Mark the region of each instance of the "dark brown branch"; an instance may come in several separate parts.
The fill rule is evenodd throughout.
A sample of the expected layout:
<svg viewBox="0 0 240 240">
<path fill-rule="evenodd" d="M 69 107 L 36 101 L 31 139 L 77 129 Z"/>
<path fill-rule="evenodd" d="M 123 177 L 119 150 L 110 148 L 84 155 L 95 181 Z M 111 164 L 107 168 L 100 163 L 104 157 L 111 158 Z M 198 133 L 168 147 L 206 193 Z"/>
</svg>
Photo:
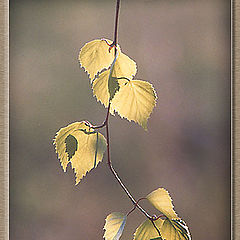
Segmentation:
<svg viewBox="0 0 240 240">
<path fill-rule="evenodd" d="M 115 26 L 114 37 L 114 41 L 113 42 L 116 47 L 117 46 L 117 42 L 118 26 L 119 13 L 120 5 L 120 0 L 117 0 L 116 7 L 115 22 Z M 117 50 L 117 49 L 115 46 L 115 54 L 116 56 Z"/>
<path fill-rule="evenodd" d="M 159 229 L 157 227 L 154 222 L 154 217 L 149 214 L 148 213 L 146 210 L 141 207 L 138 203 L 141 199 L 137 201 L 134 198 L 122 181 L 113 167 L 112 164 L 110 156 L 110 144 L 109 125 L 109 118 L 111 103 L 109 99 L 109 104 L 107 109 L 107 113 L 105 121 L 101 125 L 97 126 L 92 126 L 92 128 L 96 129 L 106 127 L 107 143 L 107 156 L 108 160 L 107 161 L 109 168 L 116 179 L 124 191 L 131 201 L 133 203 L 134 207 L 128 214 L 128 215 L 137 208 L 151 221 L 154 227 L 160 236 L 161 236 Z M 115 56 L 116 58 L 117 50 L 117 44 L 118 24 L 119 14 L 120 4 L 120 0 L 117 0 L 116 9 L 115 21 L 114 40 L 112 45 L 115 46 Z"/>
</svg>

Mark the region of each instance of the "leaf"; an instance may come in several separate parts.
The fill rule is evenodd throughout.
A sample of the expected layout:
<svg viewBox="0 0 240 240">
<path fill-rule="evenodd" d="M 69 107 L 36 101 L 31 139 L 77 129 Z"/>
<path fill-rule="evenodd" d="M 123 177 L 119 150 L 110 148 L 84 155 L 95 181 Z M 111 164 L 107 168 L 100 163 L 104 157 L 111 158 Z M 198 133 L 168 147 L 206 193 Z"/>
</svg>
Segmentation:
<svg viewBox="0 0 240 240">
<path fill-rule="evenodd" d="M 147 121 L 153 109 L 156 104 L 156 97 L 157 99 L 156 93 L 152 85 L 148 82 L 140 80 L 128 80 L 122 79 L 118 80 L 120 85 L 120 90 L 116 94 L 112 101 L 112 108 L 117 111 L 120 116 L 125 118 L 130 121 L 132 120 L 136 122 L 142 126 L 146 131 L 147 127 Z"/>
<path fill-rule="evenodd" d="M 173 203 L 172 205 L 172 200 L 168 192 L 163 188 L 158 188 L 158 189 L 150 193 L 147 197 L 151 204 L 161 212 L 168 218 L 170 219 L 177 218 L 177 214 L 175 213 Z"/>
<path fill-rule="evenodd" d="M 164 239 L 169 240 L 191 240 L 191 236 L 189 230 L 184 221 L 180 219 L 176 219 L 172 220 L 166 219 L 163 224 L 160 230 L 162 235 Z"/>
<path fill-rule="evenodd" d="M 65 138 L 66 148 L 66 152 L 68 155 L 68 160 L 70 160 L 77 150 L 78 144 L 78 143 L 75 137 L 71 135 L 68 135 L 66 139 Z"/>
<path fill-rule="evenodd" d="M 72 167 L 74 170 L 76 177 L 76 186 L 80 181 L 91 169 L 95 168 L 102 159 L 107 146 L 106 141 L 103 135 L 99 133 L 95 132 L 93 132 L 75 131 L 75 132 L 71 134 L 77 139 L 78 143 L 78 148 L 74 156 L 72 157 L 71 162 Z"/>
<path fill-rule="evenodd" d="M 103 72 L 94 80 L 94 81 L 92 85 L 93 93 L 94 97 L 95 95 L 97 99 L 97 101 L 99 101 L 106 107 L 108 107 L 109 99 L 108 83 L 109 73 L 110 75 L 110 70 L 108 70 Z"/>
<path fill-rule="evenodd" d="M 108 89 L 110 101 L 112 100 L 116 92 L 120 90 L 119 89 L 120 87 L 117 79 L 112 77 L 112 74 L 118 57 L 118 51 L 115 56 L 114 60 L 111 66 L 109 75 L 108 80 Z"/>
<path fill-rule="evenodd" d="M 62 128 L 57 132 L 53 143 L 54 143 L 56 152 L 60 161 L 60 163 L 65 173 L 66 171 L 67 166 L 69 163 L 69 153 L 66 152 L 67 148 L 70 149 L 70 146 L 67 147 L 66 144 L 66 138 L 74 132 L 75 130 L 80 129 L 87 129 L 87 127 L 84 122 L 76 122 L 71 124 L 66 127 Z"/>
<path fill-rule="evenodd" d="M 79 54 L 79 58 L 80 66 L 84 68 L 85 70 L 89 75 L 90 79 L 93 80 L 97 74 L 103 70 L 104 69 L 108 69 L 112 63 L 114 59 L 114 50 L 109 51 L 109 47 L 106 41 L 110 44 L 112 44 L 111 40 L 100 39 L 96 39 L 85 44 L 81 49 Z M 118 47 L 118 51 L 120 51 L 120 47 Z"/>
<path fill-rule="evenodd" d="M 111 72 L 110 69 L 103 72 L 99 74 L 99 75 L 94 81 L 92 86 L 93 90 L 93 95 L 96 96 L 97 100 L 101 102 L 105 107 L 108 107 L 109 99 L 109 98 L 112 99 L 117 91 L 119 90 L 119 87 L 118 78 L 122 79 L 127 79 L 131 78 L 132 80 L 133 75 L 135 75 L 137 71 L 136 63 L 126 55 L 118 51 L 118 55 L 115 62 L 113 61 L 112 66 L 112 78 L 110 75 Z M 113 114 L 113 109 L 112 112 Z"/>
<path fill-rule="evenodd" d="M 126 223 L 126 217 L 124 214 L 116 212 L 114 212 L 107 216 L 105 225 L 104 226 L 105 233 L 104 234 L 104 238 L 107 240 L 117 240 L 121 237 L 124 227 Z"/>
<path fill-rule="evenodd" d="M 121 52 L 118 52 L 119 55 L 117 59 L 115 64 L 114 65 L 113 70 L 112 77 L 119 78 L 124 78 L 131 79 L 135 76 L 137 71 L 137 67 L 136 62 L 129 57 L 125 54 Z"/>
<path fill-rule="evenodd" d="M 119 92 L 120 87 L 117 79 L 116 78 L 112 78 L 111 75 L 108 82 L 108 86 L 110 97 L 110 101 L 112 100 L 115 95 L 118 90 Z"/>
<path fill-rule="evenodd" d="M 97 132 L 93 129 L 86 125 L 84 121 L 82 122 L 78 122 L 71 124 L 64 128 L 60 129 L 55 138 L 54 143 L 56 147 L 56 151 L 60 160 L 61 165 L 65 173 L 68 163 L 71 162 L 71 166 L 75 173 L 76 177 L 76 186 L 84 176 L 92 169 L 96 167 L 98 163 L 102 160 L 104 153 L 106 149 L 106 141 L 103 135 Z"/>
<path fill-rule="evenodd" d="M 150 220 L 146 220 L 137 228 L 134 234 L 134 240 L 142 240 L 157 239 L 161 239 L 157 231 L 154 227 L 151 221 Z M 163 220 L 161 219 L 157 219 L 159 220 L 154 221 L 155 224 L 159 231 L 163 223 Z"/>
</svg>

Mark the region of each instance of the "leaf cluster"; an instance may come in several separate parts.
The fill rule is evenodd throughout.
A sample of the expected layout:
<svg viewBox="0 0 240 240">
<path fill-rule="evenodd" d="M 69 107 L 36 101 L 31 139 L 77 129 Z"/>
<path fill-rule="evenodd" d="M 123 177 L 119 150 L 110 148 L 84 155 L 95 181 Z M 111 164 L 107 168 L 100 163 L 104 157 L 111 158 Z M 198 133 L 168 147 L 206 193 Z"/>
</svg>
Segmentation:
<svg viewBox="0 0 240 240">
<path fill-rule="evenodd" d="M 134 121 L 146 129 L 148 119 L 156 103 L 157 96 L 152 84 L 146 81 L 133 79 L 137 72 L 137 65 L 132 59 L 122 52 L 120 46 L 107 39 L 97 39 L 85 44 L 80 51 L 79 56 L 79 62 L 81 67 L 83 67 L 89 76 L 93 94 L 108 110 L 112 114 L 118 113 L 122 117 L 130 121 Z M 97 167 L 98 163 L 103 160 L 103 155 L 107 148 L 109 142 L 105 138 L 98 130 L 107 125 L 108 115 L 105 121 L 101 126 L 95 126 L 86 120 L 70 124 L 60 129 L 56 134 L 54 141 L 55 149 L 64 173 L 66 171 L 69 164 L 76 175 L 76 186 L 88 172 Z M 134 234 L 134 240 L 154 240 L 158 239 L 173 240 L 190 240 L 191 238 L 188 228 L 184 222 L 179 218 L 174 210 L 171 197 L 165 189 L 159 188 L 149 194 L 146 199 L 163 215 L 150 217 L 145 221 L 137 228 Z M 121 236 L 126 223 L 127 217 L 132 211 L 126 214 L 115 212 L 108 215 L 106 219 L 104 238 L 107 240 L 118 240 Z M 137 201 L 133 210 L 139 205 Z"/>
<path fill-rule="evenodd" d="M 117 54 L 114 56 L 113 49 L 109 50 L 109 46 L 111 46 L 112 41 L 104 39 L 96 39 L 84 45 L 79 54 L 79 60 L 80 64 L 88 74 L 92 85 L 93 94 L 106 108 L 111 102 L 110 110 L 111 114 L 118 113 L 122 118 L 126 118 L 130 121 L 134 121 L 141 125 L 145 129 L 147 129 L 147 121 L 156 103 L 157 95 L 152 85 L 146 81 L 133 79 L 137 72 L 137 65 L 133 60 L 121 51 L 120 46 L 116 46 L 116 50 Z"/>
<path fill-rule="evenodd" d="M 172 203 L 172 200 L 168 192 L 164 188 L 159 188 L 149 194 L 146 198 L 152 205 L 164 215 L 164 219 L 160 218 L 154 218 L 145 220 L 135 231 L 133 240 L 154 240 L 159 239 L 164 240 L 191 240 L 190 232 L 184 221 L 179 218 L 174 210 L 174 207 Z M 123 232 L 123 229 L 126 223 L 127 215 L 120 213 L 114 212 L 107 216 L 105 225 L 104 227 L 105 231 L 104 238 L 107 240 L 118 240 Z M 156 232 L 156 227 L 160 231 L 160 236 L 157 230 Z"/>
</svg>

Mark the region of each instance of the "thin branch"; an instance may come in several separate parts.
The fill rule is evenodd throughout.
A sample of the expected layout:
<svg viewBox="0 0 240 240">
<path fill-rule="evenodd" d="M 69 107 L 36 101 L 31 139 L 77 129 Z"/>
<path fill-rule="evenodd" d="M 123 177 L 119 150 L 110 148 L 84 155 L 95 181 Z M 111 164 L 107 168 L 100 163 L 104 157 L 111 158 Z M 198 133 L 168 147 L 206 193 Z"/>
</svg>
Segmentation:
<svg viewBox="0 0 240 240">
<path fill-rule="evenodd" d="M 161 236 L 159 229 L 157 227 L 154 222 L 154 217 L 149 214 L 146 210 L 141 207 L 138 203 L 139 199 L 137 202 L 134 198 L 122 181 L 113 167 L 112 164 L 110 156 L 110 144 L 109 125 L 109 118 L 111 103 L 109 99 L 109 105 L 108 105 L 106 118 L 103 124 L 99 126 L 93 126 L 94 129 L 99 128 L 106 127 L 107 143 L 107 155 L 108 161 L 107 161 L 109 168 L 116 179 L 122 188 L 133 204 L 134 206 L 134 208 L 132 211 L 136 208 L 138 208 L 152 223 L 157 232 L 158 232 L 159 236 Z M 112 45 L 115 46 L 115 57 L 116 59 L 117 51 L 117 44 L 118 24 L 119 14 L 120 4 L 120 0 L 117 0 L 116 8 L 115 23 L 114 40 Z M 130 214 L 129 212 L 128 215 Z"/>
<path fill-rule="evenodd" d="M 114 38 L 114 45 L 117 46 L 117 42 L 118 26 L 119 13 L 120 5 L 120 0 L 117 0 L 116 7 L 115 21 L 115 25 Z M 115 56 L 117 52 L 117 49 L 115 46 Z"/>
<path fill-rule="evenodd" d="M 140 200 L 139 198 L 133 208 L 125 215 L 128 216 L 136 209 L 137 205 L 136 204 L 137 204 L 142 200 L 146 200 L 146 198 L 140 198 Z"/>
<path fill-rule="evenodd" d="M 151 221 L 154 227 L 158 233 L 161 238 L 161 235 L 160 230 L 159 230 L 154 222 L 155 221 L 151 219 Z"/>
</svg>

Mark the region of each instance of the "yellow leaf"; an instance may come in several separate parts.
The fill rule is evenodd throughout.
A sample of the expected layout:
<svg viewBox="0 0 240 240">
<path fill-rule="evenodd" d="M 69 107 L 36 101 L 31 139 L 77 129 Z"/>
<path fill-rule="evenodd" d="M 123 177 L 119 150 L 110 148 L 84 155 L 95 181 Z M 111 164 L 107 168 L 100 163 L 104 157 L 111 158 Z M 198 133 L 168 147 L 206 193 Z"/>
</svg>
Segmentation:
<svg viewBox="0 0 240 240">
<path fill-rule="evenodd" d="M 103 70 L 104 69 L 108 69 L 112 63 L 114 59 L 114 49 L 112 49 L 109 53 L 109 47 L 106 41 L 110 44 L 112 44 L 112 41 L 110 40 L 97 39 L 92 41 L 85 44 L 81 49 L 79 54 L 79 58 L 80 66 L 84 68 L 87 73 L 88 73 L 91 80 L 93 80 L 97 74 Z M 120 47 L 118 47 L 118 51 L 120 51 Z"/>
<path fill-rule="evenodd" d="M 150 220 L 146 220 L 137 228 L 134 234 L 134 240 L 148 240 L 153 239 L 159 237 L 159 235 L 157 231 Z M 163 220 L 161 219 L 157 219 L 159 220 L 154 221 L 155 224 L 159 231 L 163 223 Z"/>
<path fill-rule="evenodd" d="M 163 238 L 167 240 L 191 240 L 191 236 L 187 226 L 186 226 L 185 222 L 180 219 L 171 220 L 167 219 L 165 219 L 163 224 L 160 230 L 161 233 Z"/>
<path fill-rule="evenodd" d="M 113 70 L 112 77 L 119 78 L 125 78 L 132 79 L 136 74 L 137 70 L 137 66 L 135 62 L 129 57 L 123 53 L 122 52 L 118 52 L 119 56 L 118 56 L 115 64 L 114 65 Z"/>
<path fill-rule="evenodd" d="M 94 81 L 92 85 L 93 93 L 94 97 L 95 95 L 97 99 L 97 101 L 99 101 L 106 107 L 108 107 L 109 97 L 108 84 L 108 80 L 110 72 L 110 70 L 108 70 L 103 72 L 94 80 Z"/>
<path fill-rule="evenodd" d="M 76 122 L 71 124 L 66 127 L 60 129 L 56 134 L 54 141 L 56 153 L 58 154 L 58 157 L 60 161 L 60 163 L 65 173 L 68 163 L 69 163 L 68 154 L 66 151 L 66 144 L 65 142 L 66 138 L 76 130 L 79 129 L 87 129 L 87 127 L 84 122 Z"/>
<path fill-rule="evenodd" d="M 106 221 L 104 228 L 105 232 L 104 234 L 104 238 L 107 240 L 117 240 L 121 237 L 124 227 L 126 223 L 126 216 L 123 214 L 118 212 L 114 212 L 107 216 Z"/>
<path fill-rule="evenodd" d="M 96 96 L 97 100 L 101 102 L 105 107 L 108 107 L 109 99 L 110 95 L 109 92 L 112 93 L 112 98 L 119 89 L 118 81 L 119 80 L 115 78 L 125 78 L 132 79 L 132 78 L 136 73 L 137 69 L 136 67 L 136 63 L 126 55 L 118 51 L 118 55 L 115 62 L 113 60 L 112 67 L 112 77 L 110 76 L 111 72 L 110 69 L 103 72 L 95 79 L 92 85 L 93 90 L 93 94 Z"/>
<path fill-rule="evenodd" d="M 73 123 L 63 128 L 58 131 L 54 140 L 56 151 L 62 167 L 65 173 L 68 163 L 71 162 L 71 165 L 74 170 L 76 177 L 76 184 L 78 184 L 83 177 L 92 169 L 96 167 L 98 163 L 102 160 L 103 155 L 106 149 L 106 141 L 103 135 L 97 132 L 93 129 L 86 125 L 84 121 L 80 122 Z"/>
<path fill-rule="evenodd" d="M 145 129 L 147 129 L 147 121 L 153 109 L 156 104 L 156 97 L 157 99 L 156 93 L 152 85 L 148 82 L 140 80 L 127 80 L 123 79 L 119 81 L 120 89 L 115 95 L 112 101 L 112 108 L 117 111 L 120 116 L 126 118 L 130 121 L 132 120 L 136 122 L 141 125 Z"/>
<path fill-rule="evenodd" d="M 76 131 L 72 134 L 76 139 L 78 143 L 78 147 L 76 152 L 72 158 L 71 161 L 72 169 L 73 167 L 76 177 L 76 186 L 80 181 L 91 169 L 95 168 L 102 159 L 107 146 L 106 141 L 103 135 L 99 133 L 92 130 L 87 132 L 79 130 L 80 131 Z"/>
<path fill-rule="evenodd" d="M 163 188 L 160 188 L 150 193 L 147 197 L 147 198 L 153 206 L 163 213 L 167 218 L 172 219 L 177 218 L 177 214 L 175 213 L 173 203 L 172 205 L 172 200 L 168 192 Z"/>
</svg>

